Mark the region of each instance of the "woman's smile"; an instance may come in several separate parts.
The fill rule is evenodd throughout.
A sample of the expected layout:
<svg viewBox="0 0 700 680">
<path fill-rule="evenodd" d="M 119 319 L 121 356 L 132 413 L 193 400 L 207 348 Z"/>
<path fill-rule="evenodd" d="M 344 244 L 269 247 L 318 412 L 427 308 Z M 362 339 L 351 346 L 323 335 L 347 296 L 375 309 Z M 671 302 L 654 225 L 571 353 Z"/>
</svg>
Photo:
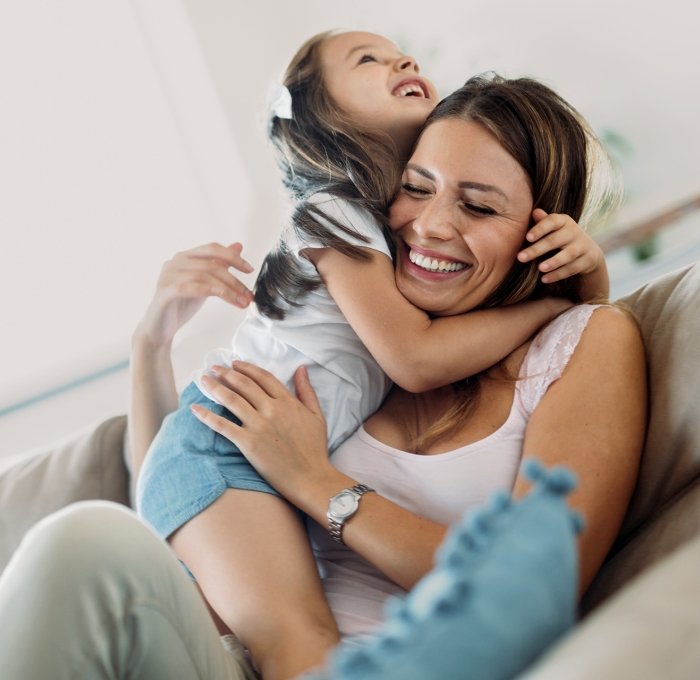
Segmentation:
<svg viewBox="0 0 700 680">
<path fill-rule="evenodd" d="M 407 243 L 405 253 L 406 251 L 409 262 L 406 266 L 413 266 L 419 271 L 415 273 L 439 274 L 444 276 L 464 271 L 468 267 L 467 263 L 447 256 L 437 252 L 424 249 L 417 247 L 411 247 Z"/>
<path fill-rule="evenodd" d="M 431 124 L 424 131 L 403 175 L 401 189 L 390 209 L 390 223 L 397 241 L 396 283 L 402 294 L 415 305 L 435 315 L 458 314 L 478 307 L 501 282 L 514 264 L 517 252 L 522 247 L 532 211 L 532 199 L 528 177 L 520 165 L 505 149 L 493 134 L 480 124 L 469 120 L 447 118 Z"/>
</svg>

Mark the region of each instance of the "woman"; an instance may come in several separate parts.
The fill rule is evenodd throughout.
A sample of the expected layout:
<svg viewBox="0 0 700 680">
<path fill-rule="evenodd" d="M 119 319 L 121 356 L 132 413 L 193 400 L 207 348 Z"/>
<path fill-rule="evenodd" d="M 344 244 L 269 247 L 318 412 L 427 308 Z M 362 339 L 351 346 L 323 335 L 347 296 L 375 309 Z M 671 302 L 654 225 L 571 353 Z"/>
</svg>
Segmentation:
<svg viewBox="0 0 700 680">
<path fill-rule="evenodd" d="M 470 384 L 435 390 L 417 398 L 396 388 L 360 433 L 350 439 L 326 462 L 326 428 L 302 369 L 297 376 L 298 400 L 258 366 L 240 365 L 219 371 L 219 382 L 208 385 L 245 424 L 241 428 L 200 411 L 200 418 L 237 443 L 269 483 L 315 521 L 312 537 L 324 569 L 326 592 L 344 634 L 364 633 L 377 623 L 382 596 L 411 586 L 431 568 L 433 554 L 450 523 L 497 488 L 511 488 L 519 496 L 527 483 L 517 476 L 522 456 L 534 455 L 547 464 L 564 462 L 578 474 L 581 485 L 571 501 L 586 516 L 587 528 L 580 538 L 580 591 L 586 587 L 614 539 L 634 485 L 644 430 L 645 405 L 644 358 L 639 335 L 632 321 L 618 310 L 580 305 L 563 314 L 534 339 Z M 578 217 L 585 203 L 586 135 L 570 109 L 548 89 L 530 81 L 484 81 L 476 79 L 444 101 L 431 116 L 408 165 L 390 217 L 398 245 L 397 283 L 405 296 L 438 316 L 544 294 L 534 266 L 515 261 L 529 227 L 533 206 Z M 0 661 L 8 678 L 34 677 L 42 656 L 51 656 L 50 670 L 104 667 L 115 677 L 239 677 L 248 672 L 217 650 L 217 634 L 168 552 L 122 511 L 99 509 L 72 512 L 44 525 L 19 553 L 0 589 L 0 608 L 15 606 L 29 612 L 45 607 L 47 592 L 35 586 L 50 567 L 78 573 L 61 541 L 99 540 L 100 550 L 80 567 L 83 580 L 56 594 L 63 616 L 79 617 L 80 627 L 57 626 L 50 607 L 31 629 L 41 655 L 32 650 L 26 629 L 14 630 L 0 644 Z M 361 483 L 369 485 L 352 516 L 327 519 L 330 498 Z M 423 266 L 425 256 L 459 263 L 457 270 L 436 274 Z M 331 533 L 358 557 L 329 537 Z"/>
</svg>

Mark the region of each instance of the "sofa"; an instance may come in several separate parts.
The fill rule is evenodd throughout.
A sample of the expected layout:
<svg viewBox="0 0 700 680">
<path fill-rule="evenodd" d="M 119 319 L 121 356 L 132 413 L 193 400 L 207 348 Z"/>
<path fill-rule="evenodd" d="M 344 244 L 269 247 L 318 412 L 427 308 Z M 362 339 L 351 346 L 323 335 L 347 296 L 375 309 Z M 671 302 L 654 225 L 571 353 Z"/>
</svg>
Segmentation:
<svg viewBox="0 0 700 680">
<path fill-rule="evenodd" d="M 576 680 L 623 679 L 686 680 L 700 676 L 700 541 L 700 262 L 655 279 L 619 301 L 637 317 L 647 350 L 650 402 L 648 431 L 637 485 L 616 543 L 580 604 L 580 618 L 575 628 L 549 649 L 519 677 L 529 680 Z M 125 462 L 126 416 L 118 415 L 55 447 L 46 450 L 0 459 L 0 571 L 4 568 L 26 531 L 39 519 L 75 501 L 100 498 L 131 506 L 133 494 L 130 475 Z"/>
</svg>

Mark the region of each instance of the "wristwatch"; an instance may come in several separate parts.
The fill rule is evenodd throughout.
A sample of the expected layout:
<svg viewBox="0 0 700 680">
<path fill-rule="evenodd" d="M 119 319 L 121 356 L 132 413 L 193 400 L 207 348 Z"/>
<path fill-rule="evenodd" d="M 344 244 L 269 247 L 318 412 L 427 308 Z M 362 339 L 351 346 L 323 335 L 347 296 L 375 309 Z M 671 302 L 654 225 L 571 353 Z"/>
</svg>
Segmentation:
<svg viewBox="0 0 700 680">
<path fill-rule="evenodd" d="M 359 506 L 359 502 L 363 494 L 374 491 L 375 490 L 362 483 L 359 483 L 354 486 L 343 490 L 330 499 L 327 513 L 327 517 L 329 522 L 328 528 L 330 536 L 339 543 L 343 543 L 342 536 L 342 532 L 345 522 L 357 512 Z"/>
</svg>

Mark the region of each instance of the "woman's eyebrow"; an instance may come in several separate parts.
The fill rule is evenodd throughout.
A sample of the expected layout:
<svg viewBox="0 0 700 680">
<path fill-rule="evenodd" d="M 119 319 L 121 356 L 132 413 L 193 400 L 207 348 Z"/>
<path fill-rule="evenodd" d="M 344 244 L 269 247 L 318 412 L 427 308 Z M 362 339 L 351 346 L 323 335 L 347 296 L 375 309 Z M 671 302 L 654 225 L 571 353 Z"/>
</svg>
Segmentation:
<svg viewBox="0 0 700 680">
<path fill-rule="evenodd" d="M 470 181 L 464 181 L 458 183 L 459 188 L 466 188 L 475 190 L 483 192 L 494 193 L 498 194 L 505 199 L 507 199 L 506 195 L 498 186 L 491 185 Z"/>
<path fill-rule="evenodd" d="M 465 188 L 490 193 L 495 193 L 507 199 L 506 195 L 499 187 L 492 185 L 471 181 L 462 181 L 458 183 L 458 188 Z M 429 171 L 421 166 L 416 165 L 412 163 L 408 163 L 406 167 L 407 170 L 411 170 L 431 181 L 435 181 L 435 176 Z"/>
<path fill-rule="evenodd" d="M 412 170 L 424 177 L 430 180 L 435 180 L 435 176 L 429 171 L 421 166 L 408 162 L 405 166 L 407 170 Z"/>
</svg>

